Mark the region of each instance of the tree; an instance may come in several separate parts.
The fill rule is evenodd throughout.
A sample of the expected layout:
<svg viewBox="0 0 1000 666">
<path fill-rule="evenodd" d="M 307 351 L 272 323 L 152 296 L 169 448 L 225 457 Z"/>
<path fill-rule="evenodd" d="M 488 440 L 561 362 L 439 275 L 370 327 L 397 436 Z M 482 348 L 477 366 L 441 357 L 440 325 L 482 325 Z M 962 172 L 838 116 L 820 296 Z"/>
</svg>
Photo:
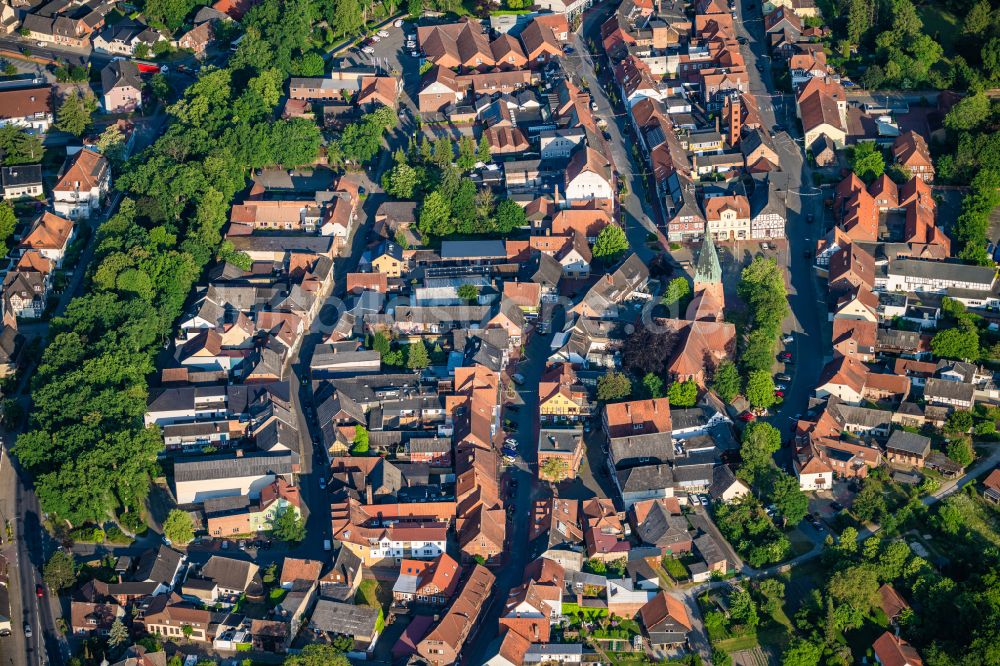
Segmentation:
<svg viewBox="0 0 1000 666">
<path fill-rule="evenodd" d="M 65 98 L 57 111 L 55 125 L 57 129 L 71 134 L 78 137 L 83 135 L 91 123 L 91 117 L 97 106 L 95 98 L 89 93 L 85 95 L 76 90 Z"/>
<path fill-rule="evenodd" d="M 611 224 L 602 229 L 598 235 L 593 247 L 592 253 L 594 258 L 600 259 L 606 263 L 612 263 L 629 248 L 628 240 L 623 229 L 617 225 Z"/>
<path fill-rule="evenodd" d="M 306 645 L 299 654 L 287 656 L 283 662 L 283 666 L 351 666 L 346 657 L 339 653 L 331 646 L 318 643 Z"/>
<path fill-rule="evenodd" d="M 972 130 L 986 121 L 991 116 L 991 106 L 990 99 L 982 92 L 980 92 L 962 99 L 952 107 L 945 117 L 944 124 L 946 128 L 953 131 Z"/>
<path fill-rule="evenodd" d="M 540 466 L 540 471 L 543 476 L 548 479 L 555 482 L 560 482 L 568 476 L 569 472 L 569 465 L 565 460 L 555 457 L 548 457 Z"/>
<path fill-rule="evenodd" d="M 964 467 L 968 466 L 974 461 L 975 455 L 971 440 L 967 437 L 960 437 L 948 443 L 947 452 L 948 458 L 960 465 Z"/>
<path fill-rule="evenodd" d="M 121 618 L 116 618 L 113 623 L 109 632 L 107 641 L 109 646 L 113 648 L 123 644 L 129 639 L 129 633 L 127 628 L 122 621 Z"/>
<path fill-rule="evenodd" d="M 691 294 L 691 288 L 687 278 L 679 277 L 670 281 L 662 299 L 663 304 L 670 306 L 670 305 L 679 304 Z"/>
<path fill-rule="evenodd" d="M 808 499 L 801 489 L 798 479 L 785 473 L 780 473 L 773 479 L 770 492 L 771 500 L 777 508 L 779 513 L 783 516 L 787 525 L 795 525 L 804 519 L 808 512 Z"/>
<path fill-rule="evenodd" d="M 423 236 L 447 236 L 454 232 L 454 227 L 451 223 L 451 206 L 447 198 L 440 191 L 436 190 L 426 197 L 420 212 L 418 223 L 418 228 Z"/>
<path fill-rule="evenodd" d="M 739 394 L 740 390 L 741 382 L 738 370 L 732 361 L 726 360 L 721 363 L 716 369 L 712 380 L 711 387 L 723 401 L 730 403 Z"/>
<path fill-rule="evenodd" d="M 632 392 L 631 382 L 625 374 L 620 372 L 610 372 L 598 378 L 597 387 L 597 397 L 599 401 L 606 402 L 611 402 L 623 400 L 629 397 Z"/>
<path fill-rule="evenodd" d="M 194 539 L 194 523 L 189 513 L 179 509 L 173 509 L 169 513 L 163 525 L 164 534 L 168 540 L 175 544 L 184 545 L 190 542 Z"/>
<path fill-rule="evenodd" d="M 369 434 L 366 428 L 362 425 L 359 424 L 355 426 L 355 434 L 350 451 L 351 455 L 356 456 L 361 456 L 366 455 L 369 451 Z"/>
<path fill-rule="evenodd" d="M 418 174 L 416 169 L 405 163 L 398 163 L 384 175 L 382 181 L 382 185 L 388 195 L 402 199 L 408 199 L 412 198 L 419 184 Z"/>
<path fill-rule="evenodd" d="M 422 339 L 418 339 L 407 346 L 407 367 L 412 370 L 422 370 L 426 368 L 430 365 L 430 360 L 426 346 Z"/>
<path fill-rule="evenodd" d="M 62 550 L 57 550 L 52 555 L 43 568 L 43 579 L 49 588 L 57 592 L 70 587 L 75 583 L 76 577 L 74 561 L 72 555 Z"/>
<path fill-rule="evenodd" d="M 947 433 L 956 434 L 964 434 L 969 432 L 973 425 L 973 417 L 970 411 L 958 410 L 948 415 L 944 429 Z"/>
<path fill-rule="evenodd" d="M 865 182 L 870 183 L 882 175 L 885 169 L 885 161 L 882 153 L 873 142 L 866 141 L 857 144 L 853 150 L 850 157 L 851 167 L 855 174 Z"/>
<path fill-rule="evenodd" d="M 173 88 L 165 74 L 158 73 L 153 75 L 148 83 L 149 91 L 153 97 L 161 101 L 167 101 L 173 93 Z"/>
<path fill-rule="evenodd" d="M 828 584 L 828 591 L 830 595 L 840 606 L 835 612 L 838 618 L 838 624 L 842 629 L 860 625 L 864 618 L 875 606 L 878 601 L 878 590 L 880 586 L 875 569 L 871 565 L 863 564 L 848 567 L 831 575 Z M 848 606 L 850 610 L 842 614 L 843 606 Z"/>
<path fill-rule="evenodd" d="M 979 335 L 975 325 L 966 320 L 961 320 L 957 327 L 944 329 L 935 334 L 931 341 L 931 348 L 934 354 L 939 357 L 974 361 L 978 359 L 980 355 Z"/>
<path fill-rule="evenodd" d="M 752 481 L 758 472 L 772 465 L 772 456 L 780 449 L 781 441 L 780 431 L 770 424 L 762 421 L 756 421 L 749 424 L 743 432 L 740 452 L 742 463 L 740 471 L 743 475 L 748 476 L 747 480 Z"/>
<path fill-rule="evenodd" d="M 120 167 L 125 158 L 124 152 L 125 146 L 125 137 L 118 125 L 108 125 L 99 137 L 96 144 L 98 149 L 112 164 L 116 169 Z"/>
<path fill-rule="evenodd" d="M 662 379 L 654 373 L 650 372 L 645 375 L 642 382 L 646 394 L 649 398 L 656 399 L 663 397 L 663 387 L 664 383 Z"/>
<path fill-rule="evenodd" d="M 476 156 L 477 161 L 486 164 L 492 161 L 491 150 L 489 142 L 484 133 L 481 137 L 477 147 Z"/>
<path fill-rule="evenodd" d="M 0 155 L 5 166 L 36 163 L 41 161 L 44 151 L 41 136 L 28 133 L 26 130 L 15 125 L 2 125 L 0 129 Z"/>
<path fill-rule="evenodd" d="M 753 629 L 759 624 L 759 617 L 756 605 L 748 590 L 738 586 L 729 598 L 730 617 L 734 620 L 748 629 Z"/>
<path fill-rule="evenodd" d="M 306 531 L 305 520 L 296 510 L 294 506 L 289 505 L 278 511 L 272 523 L 272 535 L 278 540 L 290 543 L 298 543 L 303 541 L 306 536 Z"/>
<path fill-rule="evenodd" d="M 0 204 L 0 243 L 2 243 L 5 247 L 13 234 L 17 224 L 17 219 L 13 207 L 10 202 L 5 201 Z"/>
<path fill-rule="evenodd" d="M 856 496 L 852 506 L 852 510 L 859 520 L 864 523 L 876 520 L 884 514 L 886 510 L 885 501 L 880 484 L 876 481 L 870 479 L 865 482 L 861 490 Z"/>
<path fill-rule="evenodd" d="M 471 136 L 464 135 L 459 139 L 457 165 L 462 171 L 467 171 L 473 168 L 476 162 L 476 146 Z"/>
<path fill-rule="evenodd" d="M 671 406 L 682 407 L 693 407 L 697 402 L 697 384 L 692 380 L 688 380 L 683 382 L 675 382 L 670 385 L 668 389 L 668 396 Z"/>
<path fill-rule="evenodd" d="M 603 560 L 594 558 L 592 559 L 588 559 L 585 564 L 585 568 L 591 573 L 598 575 L 604 575 L 607 571 L 607 565 Z"/>
<path fill-rule="evenodd" d="M 525 213 L 523 208 L 512 200 L 505 199 L 497 205 L 496 212 L 496 226 L 499 233 L 506 234 L 527 224 Z"/>
<path fill-rule="evenodd" d="M 758 370 L 751 373 L 747 380 L 746 397 L 752 406 L 757 409 L 766 409 L 772 406 L 776 401 L 774 381 L 770 373 L 764 370 Z"/>
<path fill-rule="evenodd" d="M 479 287 L 473 284 L 461 284 L 457 290 L 457 295 L 461 300 L 469 302 L 477 301 L 480 293 Z"/>
<path fill-rule="evenodd" d="M 797 637 L 790 642 L 782 655 L 782 666 L 818 666 L 822 656 L 822 646 L 816 644 L 811 641 Z"/>
<path fill-rule="evenodd" d="M 850 0 L 848 5 L 847 32 L 848 39 L 851 44 L 859 45 L 863 37 L 872 26 L 872 20 L 873 4 L 864 0 Z"/>
</svg>

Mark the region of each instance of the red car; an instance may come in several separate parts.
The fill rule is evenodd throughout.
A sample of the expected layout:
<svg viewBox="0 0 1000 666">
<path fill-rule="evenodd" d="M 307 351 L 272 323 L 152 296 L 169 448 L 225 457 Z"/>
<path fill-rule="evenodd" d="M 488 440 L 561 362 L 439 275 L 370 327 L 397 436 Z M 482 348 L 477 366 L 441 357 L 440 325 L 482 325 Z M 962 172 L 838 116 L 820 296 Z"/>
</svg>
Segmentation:
<svg viewBox="0 0 1000 666">
<path fill-rule="evenodd" d="M 755 420 L 756 416 L 750 411 L 747 411 L 739 415 L 739 419 L 744 422 L 751 422 Z"/>
<path fill-rule="evenodd" d="M 36 593 L 37 597 L 41 598 L 44 597 L 44 588 L 41 584 L 37 584 L 36 587 Z"/>
<path fill-rule="evenodd" d="M 784 351 L 779 354 L 779 360 L 783 362 L 792 362 L 792 353 Z"/>
<path fill-rule="evenodd" d="M 783 398 L 784 396 L 784 391 L 780 390 L 775 390 L 774 395 L 779 398 Z"/>
</svg>

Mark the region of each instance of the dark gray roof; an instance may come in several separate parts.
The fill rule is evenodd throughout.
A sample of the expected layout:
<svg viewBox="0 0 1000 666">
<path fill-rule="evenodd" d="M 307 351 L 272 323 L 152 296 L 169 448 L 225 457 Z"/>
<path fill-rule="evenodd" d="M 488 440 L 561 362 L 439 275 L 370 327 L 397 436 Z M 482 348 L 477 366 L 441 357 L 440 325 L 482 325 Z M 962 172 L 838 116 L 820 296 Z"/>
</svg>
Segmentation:
<svg viewBox="0 0 1000 666">
<path fill-rule="evenodd" d="M 636 467 L 616 472 L 618 483 L 623 493 L 631 493 L 662 489 L 672 487 L 674 483 L 674 474 L 670 466 L 666 464 L 654 464 L 641 467 Z"/>
<path fill-rule="evenodd" d="M 501 240 L 486 240 L 452 241 L 442 241 L 440 256 L 443 260 L 458 259 L 506 258 L 507 254 L 505 243 Z"/>
<path fill-rule="evenodd" d="M 212 555 L 202 567 L 200 573 L 202 577 L 212 580 L 222 588 L 240 590 L 245 591 L 258 569 L 257 565 L 252 562 L 216 555 Z"/>
<path fill-rule="evenodd" d="M 685 518 L 681 515 L 672 515 L 661 502 L 654 502 L 650 508 L 645 520 L 637 526 L 638 535 L 643 542 L 664 549 L 679 543 L 689 542 L 691 538 L 688 530 L 689 526 Z"/>
<path fill-rule="evenodd" d="M 131 582 L 141 583 L 146 582 L 171 585 L 175 574 L 184 556 L 179 552 L 161 544 L 158 548 L 145 551 L 141 556 Z"/>
<path fill-rule="evenodd" d="M 272 453 L 261 453 L 249 452 L 239 456 L 235 453 L 201 457 L 193 460 L 176 462 L 174 468 L 175 481 L 179 483 L 215 479 L 234 478 L 248 476 L 263 476 L 268 474 L 285 475 L 293 473 L 293 468 L 299 464 L 299 454 L 291 450 Z"/>
<path fill-rule="evenodd" d="M 42 172 L 40 164 L 24 164 L 22 165 L 11 166 L 0 168 L 0 178 L 4 187 L 22 187 L 28 185 L 42 185 Z"/>
<path fill-rule="evenodd" d="M 699 536 L 694 540 L 694 546 L 702 556 L 702 558 L 710 565 L 727 559 L 719 545 L 713 537 L 707 533 Z"/>
<path fill-rule="evenodd" d="M 106 94 L 114 88 L 130 86 L 140 91 L 143 89 L 143 83 L 137 65 L 133 62 L 129 60 L 121 60 L 109 63 L 101 72 L 102 90 Z"/>
<path fill-rule="evenodd" d="M 902 430 L 896 430 L 891 435 L 886 445 L 888 450 L 895 450 L 902 451 L 923 457 L 929 453 L 931 445 L 931 439 L 928 437 Z"/>
<path fill-rule="evenodd" d="M 583 431 L 581 426 L 569 428 L 543 428 L 539 430 L 538 445 L 539 452 L 552 453 L 569 453 L 574 451 L 582 445 L 582 441 Z"/>
<path fill-rule="evenodd" d="M 671 423 L 674 430 L 683 430 L 707 426 L 709 417 L 704 410 L 698 407 L 690 408 L 677 408 L 671 407 Z"/>
<path fill-rule="evenodd" d="M 720 499 L 726 491 L 735 483 L 740 482 L 735 476 L 731 468 L 727 465 L 718 465 L 713 470 L 712 484 L 709 489 L 709 495 L 714 499 Z"/>
<path fill-rule="evenodd" d="M 562 276 L 562 267 L 554 256 L 544 253 L 540 253 L 538 267 L 531 279 L 533 282 L 541 284 L 543 287 L 556 288 Z"/>
<path fill-rule="evenodd" d="M 975 388 L 972 384 L 962 382 L 958 382 L 937 378 L 930 378 L 926 381 L 924 392 L 926 397 L 935 397 L 969 402 L 973 401 Z"/>
<path fill-rule="evenodd" d="M 614 438 L 609 441 L 610 456 L 617 469 L 623 469 L 636 466 L 671 462 L 674 452 L 670 433 L 651 433 L 646 434 Z"/>
<path fill-rule="evenodd" d="M 888 270 L 889 274 L 894 274 L 936 280 L 944 280 L 964 282 L 979 284 L 992 284 L 996 275 L 996 268 L 938 261 L 926 261 L 911 259 L 890 260 Z"/>
<path fill-rule="evenodd" d="M 357 606 L 323 599 L 319 599 L 314 609 L 309 625 L 319 631 L 350 636 L 369 637 L 375 632 L 375 628 L 379 614 L 378 610 L 365 606 Z"/>
</svg>

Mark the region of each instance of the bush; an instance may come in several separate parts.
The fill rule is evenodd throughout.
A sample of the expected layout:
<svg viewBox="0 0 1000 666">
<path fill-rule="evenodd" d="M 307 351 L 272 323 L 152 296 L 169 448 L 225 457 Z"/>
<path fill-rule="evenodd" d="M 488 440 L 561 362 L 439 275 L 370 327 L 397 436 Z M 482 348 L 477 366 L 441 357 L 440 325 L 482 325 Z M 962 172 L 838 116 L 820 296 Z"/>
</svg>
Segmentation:
<svg viewBox="0 0 1000 666">
<path fill-rule="evenodd" d="M 106 536 L 109 542 L 116 545 L 130 545 L 134 540 L 126 534 L 116 525 L 112 525 L 107 529 Z"/>
<path fill-rule="evenodd" d="M 71 531 L 70 537 L 73 541 L 81 543 L 103 543 L 106 538 L 106 534 L 101 528 L 89 526 L 82 526 Z"/>
</svg>

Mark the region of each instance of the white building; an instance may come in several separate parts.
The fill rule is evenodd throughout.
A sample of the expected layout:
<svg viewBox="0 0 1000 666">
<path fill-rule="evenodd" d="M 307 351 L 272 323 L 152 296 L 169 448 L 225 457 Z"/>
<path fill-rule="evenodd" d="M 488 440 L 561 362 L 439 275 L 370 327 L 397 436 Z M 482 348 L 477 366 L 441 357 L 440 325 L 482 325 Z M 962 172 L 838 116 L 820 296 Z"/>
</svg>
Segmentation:
<svg viewBox="0 0 1000 666">
<path fill-rule="evenodd" d="M 585 142 L 585 131 L 581 128 L 569 128 L 565 129 L 546 130 L 539 133 L 540 147 L 540 156 L 542 160 L 559 159 L 568 159 L 574 150 Z"/>
<path fill-rule="evenodd" d="M 614 195 L 614 179 L 608 159 L 588 146 L 577 150 L 573 155 L 567 167 L 565 178 L 565 198 L 568 202 L 605 201 L 610 201 Z"/>
<path fill-rule="evenodd" d="M 252 500 L 259 498 L 262 490 L 273 483 L 279 475 L 291 482 L 293 473 L 298 472 L 299 458 L 297 453 L 282 451 L 275 453 L 243 453 L 238 451 L 231 454 L 205 456 L 189 460 L 178 460 L 174 467 L 175 496 L 178 504 L 200 503 L 212 498 L 247 496 Z"/>
<path fill-rule="evenodd" d="M 111 169 L 107 159 L 95 151 L 84 148 L 78 152 L 53 189 L 54 209 L 57 214 L 72 219 L 88 219 L 99 211 L 111 187 Z"/>
<path fill-rule="evenodd" d="M 890 260 L 884 287 L 886 291 L 946 293 L 950 289 L 961 289 L 981 291 L 991 291 L 996 281 L 996 269 L 992 267 L 984 267 L 934 261 L 924 261 L 911 259 Z"/>
<path fill-rule="evenodd" d="M 832 488 L 833 472 L 831 468 L 817 456 L 812 456 L 803 464 L 796 460 L 794 466 L 799 479 L 801 491 L 812 491 Z"/>
</svg>

